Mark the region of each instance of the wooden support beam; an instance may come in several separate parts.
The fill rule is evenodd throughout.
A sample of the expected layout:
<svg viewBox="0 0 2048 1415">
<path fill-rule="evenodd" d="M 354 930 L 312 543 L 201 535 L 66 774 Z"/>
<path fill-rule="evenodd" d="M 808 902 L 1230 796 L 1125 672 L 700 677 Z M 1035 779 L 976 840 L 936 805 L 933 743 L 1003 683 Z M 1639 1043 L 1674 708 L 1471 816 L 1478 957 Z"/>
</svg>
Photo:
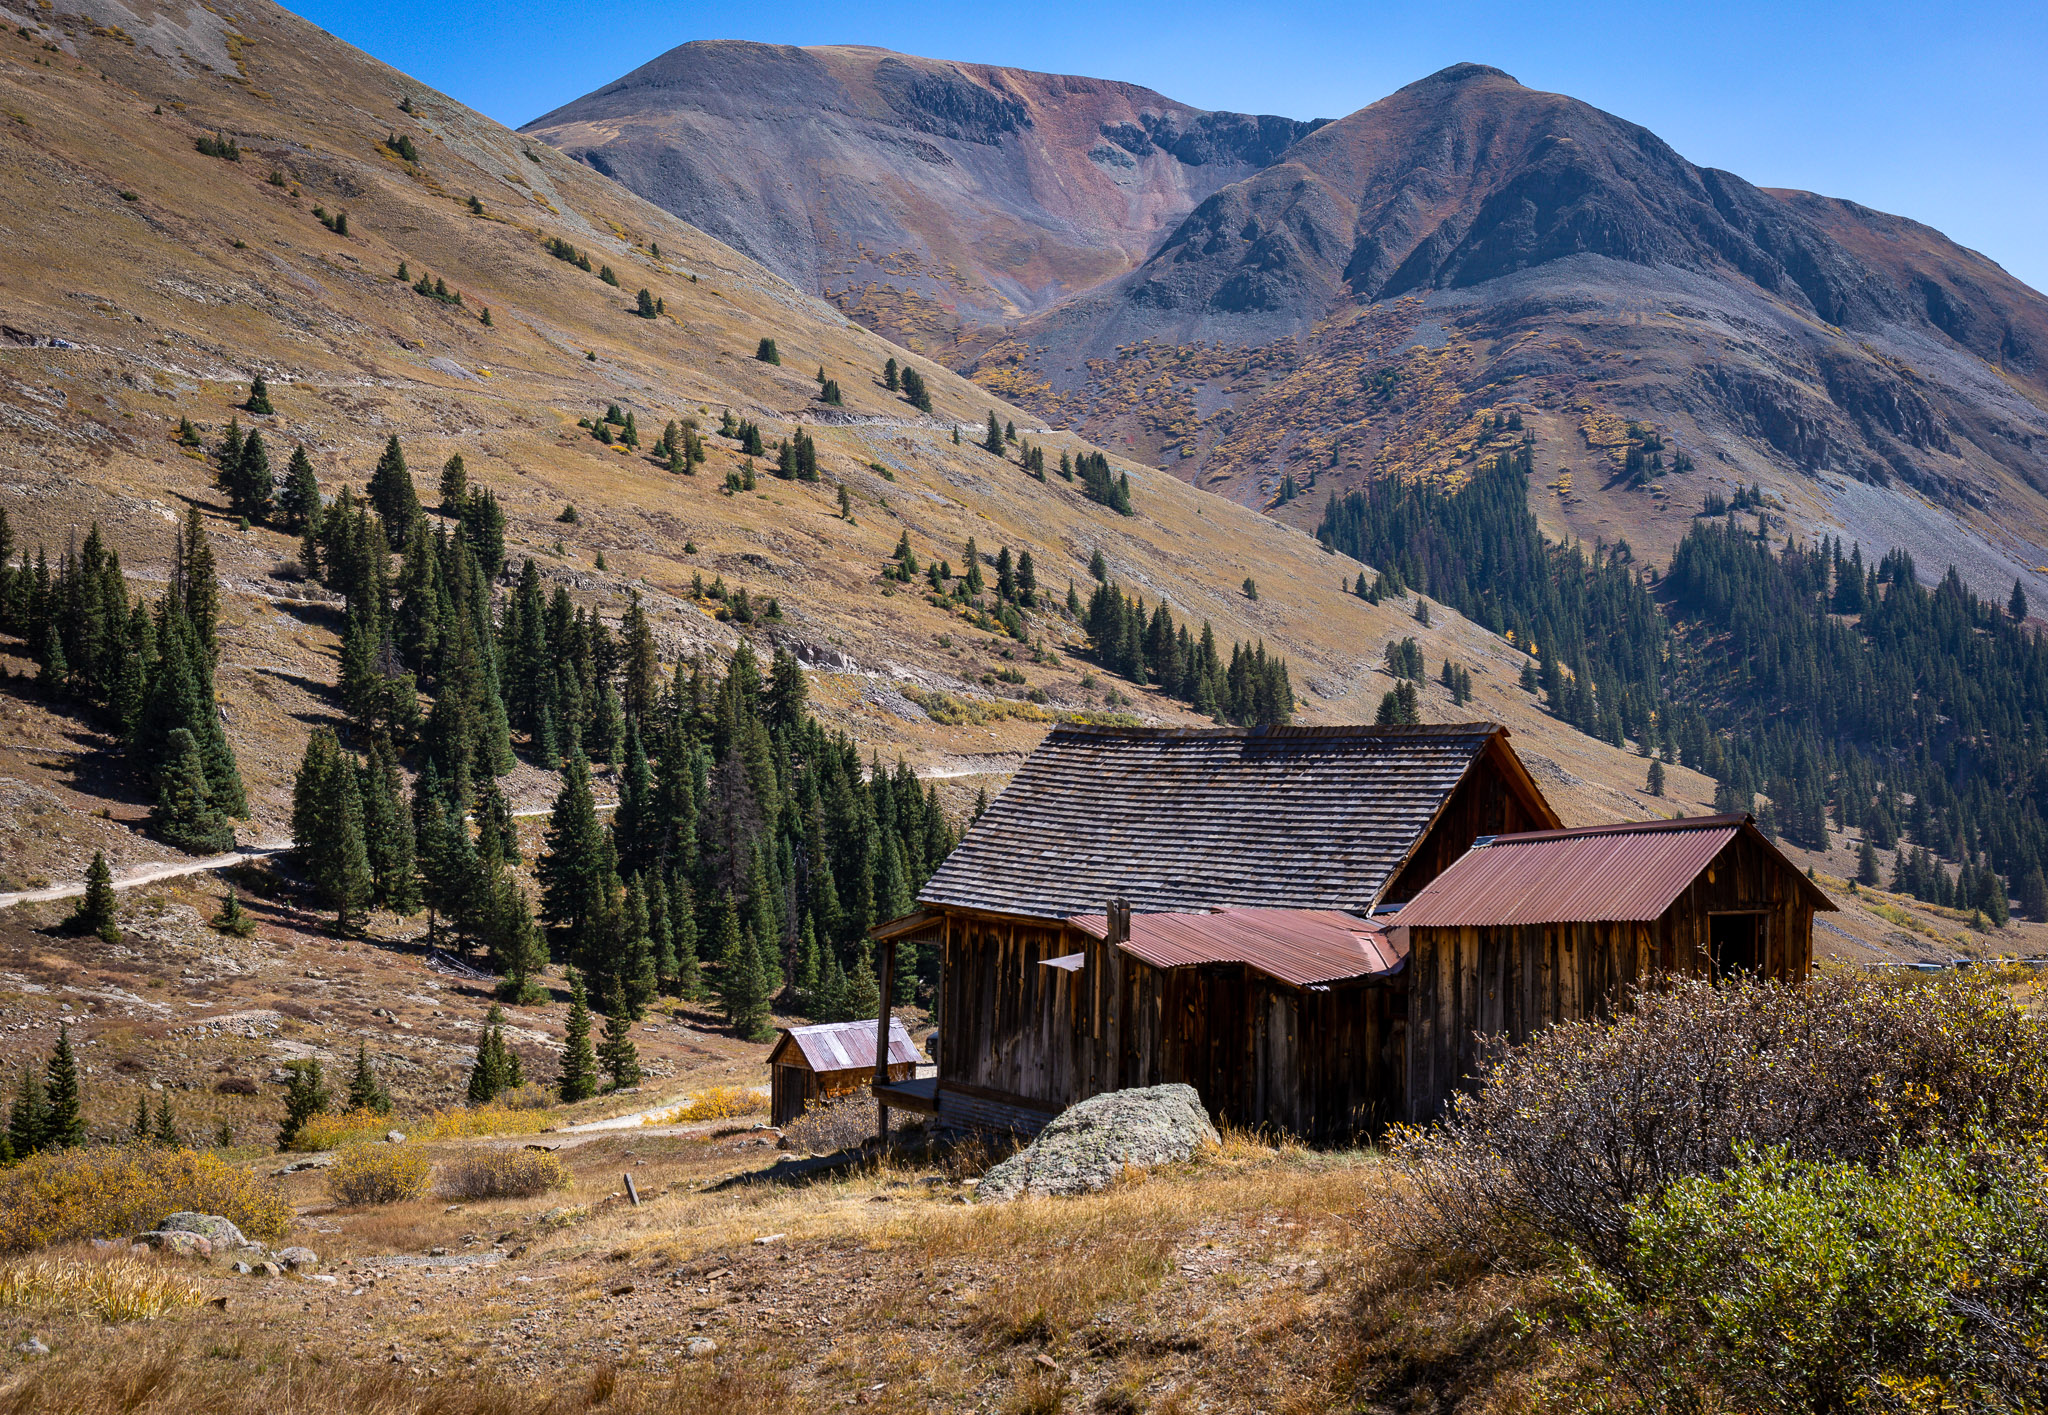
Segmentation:
<svg viewBox="0 0 2048 1415">
<path fill-rule="evenodd" d="M 896 944 L 893 938 L 881 940 L 880 986 L 880 1003 L 878 1011 L 873 1084 L 878 1087 L 888 1083 L 888 1063 L 890 1036 L 891 1000 L 893 994 L 896 959 Z M 886 1147 L 889 1134 L 889 1107 L 878 1099 L 878 1142 Z"/>
</svg>

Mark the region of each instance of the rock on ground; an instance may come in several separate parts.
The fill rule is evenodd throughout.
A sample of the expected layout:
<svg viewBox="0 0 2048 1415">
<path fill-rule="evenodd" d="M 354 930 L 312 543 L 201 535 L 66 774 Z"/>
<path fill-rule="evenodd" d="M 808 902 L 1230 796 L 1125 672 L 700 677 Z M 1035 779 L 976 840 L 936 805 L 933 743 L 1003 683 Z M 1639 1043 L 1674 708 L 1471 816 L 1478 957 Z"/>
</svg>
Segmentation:
<svg viewBox="0 0 2048 1415">
<path fill-rule="evenodd" d="M 183 1257 L 210 1258 L 213 1251 L 212 1243 L 202 1235 L 186 1231 L 148 1231 L 134 1235 L 134 1244 Z"/>
<path fill-rule="evenodd" d="M 989 1170 L 976 1190 L 976 1202 L 1003 1201 L 1026 1195 L 1075 1195 L 1105 1189 L 1125 1167 L 1143 1168 L 1190 1159 L 1202 1145 L 1221 1142 L 1196 1089 L 1182 1083 L 1104 1093 L 1075 1104 L 1056 1117 L 1029 1146 Z"/>
<path fill-rule="evenodd" d="M 156 1231 L 194 1233 L 204 1237 L 216 1248 L 240 1249 L 251 1245 L 236 1224 L 224 1217 L 189 1211 L 181 1211 L 169 1215 L 156 1227 Z"/>
</svg>

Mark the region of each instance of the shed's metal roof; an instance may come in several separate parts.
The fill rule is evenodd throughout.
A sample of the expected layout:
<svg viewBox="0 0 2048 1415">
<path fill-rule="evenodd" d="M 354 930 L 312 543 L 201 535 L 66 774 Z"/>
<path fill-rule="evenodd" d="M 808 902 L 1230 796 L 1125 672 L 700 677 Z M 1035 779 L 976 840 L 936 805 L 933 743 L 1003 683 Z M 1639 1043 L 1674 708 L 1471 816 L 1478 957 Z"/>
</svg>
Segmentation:
<svg viewBox="0 0 2048 1415">
<path fill-rule="evenodd" d="M 1405 927 L 1482 927 L 1571 922 L 1648 922 L 1659 918 L 1737 835 L 1745 833 L 1771 853 L 1814 899 L 1816 908 L 1831 910 L 1836 907 L 1760 834 L 1746 815 L 1732 815 L 1533 832 L 1483 839 L 1391 917 Z"/>
<path fill-rule="evenodd" d="M 782 1029 L 784 1038 L 771 1050 L 770 1063 L 787 1059 L 787 1049 L 794 1047 L 812 1071 L 873 1070 L 877 1027 L 874 1019 Z M 900 1019 L 890 1017 L 889 1064 L 918 1063 L 926 1060 L 911 1040 Z"/>
<path fill-rule="evenodd" d="M 1131 914 L 1130 937 L 1119 946 L 1156 967 L 1167 968 L 1218 963 L 1243 964 L 1293 986 L 1309 986 L 1399 970 L 1407 951 L 1376 923 L 1339 911 L 1231 908 L 1214 912 Z M 1069 917 L 1067 924 L 1099 939 L 1108 937 L 1105 914 Z"/>
<path fill-rule="evenodd" d="M 1205 730 L 1056 727 L 918 895 L 923 904 L 1061 919 L 1122 899 L 1145 913 L 1200 910 L 1229 905 L 1369 911 L 1472 764 L 1506 731 L 1492 723 L 1401 728 L 1335 727 Z M 1498 749 L 1539 810 L 1555 819 L 1502 740 Z"/>
</svg>

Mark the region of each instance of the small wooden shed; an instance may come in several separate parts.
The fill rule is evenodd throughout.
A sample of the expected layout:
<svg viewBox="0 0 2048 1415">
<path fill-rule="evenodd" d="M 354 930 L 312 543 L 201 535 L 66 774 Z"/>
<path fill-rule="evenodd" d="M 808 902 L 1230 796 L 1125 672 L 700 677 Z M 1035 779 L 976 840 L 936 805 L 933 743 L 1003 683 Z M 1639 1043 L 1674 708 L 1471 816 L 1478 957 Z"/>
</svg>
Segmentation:
<svg viewBox="0 0 2048 1415">
<path fill-rule="evenodd" d="M 811 1103 L 865 1092 L 876 1076 L 877 1023 L 873 1019 L 781 1029 L 780 1037 L 770 1052 L 772 1125 L 782 1126 L 800 1117 Z M 899 1019 L 891 1017 L 886 1075 L 894 1082 L 914 1078 L 916 1066 L 924 1060 Z"/>
<path fill-rule="evenodd" d="M 1837 906 L 1758 831 L 1748 814 L 1486 836 L 1388 919 L 1406 939 L 1409 1118 L 1416 1123 L 1432 1119 L 1478 1069 L 1481 1035 L 1520 1044 L 1545 1026 L 1605 1014 L 1632 985 L 1664 972 L 1718 978 L 1747 975 L 1800 983 L 1811 967 L 1813 914 Z"/>
</svg>

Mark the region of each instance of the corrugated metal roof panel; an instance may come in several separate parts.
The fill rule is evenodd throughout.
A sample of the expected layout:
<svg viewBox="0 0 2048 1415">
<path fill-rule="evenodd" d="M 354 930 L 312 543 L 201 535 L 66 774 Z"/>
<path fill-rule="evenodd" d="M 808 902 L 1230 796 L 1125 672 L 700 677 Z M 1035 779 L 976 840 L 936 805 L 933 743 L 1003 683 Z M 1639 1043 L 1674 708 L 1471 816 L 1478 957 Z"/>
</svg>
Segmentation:
<svg viewBox="0 0 2048 1415">
<path fill-rule="evenodd" d="M 1210 730 L 1134 729 L 1065 726 L 1054 729 L 918 895 L 921 903 L 1059 919 L 1126 898 L 1135 909 L 1158 913 L 1235 906 L 1368 910 L 1490 740 L 1505 731 L 1491 723 L 1409 728 L 1336 727 Z"/>
<path fill-rule="evenodd" d="M 1129 939 L 1120 946 L 1155 967 L 1168 968 L 1219 963 L 1243 964 L 1293 986 L 1307 986 L 1396 971 L 1406 954 L 1380 925 L 1341 911 L 1229 908 L 1213 912 L 1131 914 Z M 1070 916 L 1066 923 L 1099 939 L 1108 936 L 1105 915 Z"/>
<path fill-rule="evenodd" d="M 874 1068 L 876 1020 L 823 1024 L 784 1029 L 784 1033 L 799 1050 L 812 1070 L 823 1072 Z M 911 1040 L 900 1019 L 890 1018 L 889 1064 L 920 1063 L 926 1060 Z"/>
<path fill-rule="evenodd" d="M 1707 866 L 1746 827 L 1743 815 L 1605 826 L 1501 836 L 1474 847 L 1391 917 L 1399 927 L 1480 927 L 1570 922 L 1647 922 L 1659 918 Z"/>
</svg>

